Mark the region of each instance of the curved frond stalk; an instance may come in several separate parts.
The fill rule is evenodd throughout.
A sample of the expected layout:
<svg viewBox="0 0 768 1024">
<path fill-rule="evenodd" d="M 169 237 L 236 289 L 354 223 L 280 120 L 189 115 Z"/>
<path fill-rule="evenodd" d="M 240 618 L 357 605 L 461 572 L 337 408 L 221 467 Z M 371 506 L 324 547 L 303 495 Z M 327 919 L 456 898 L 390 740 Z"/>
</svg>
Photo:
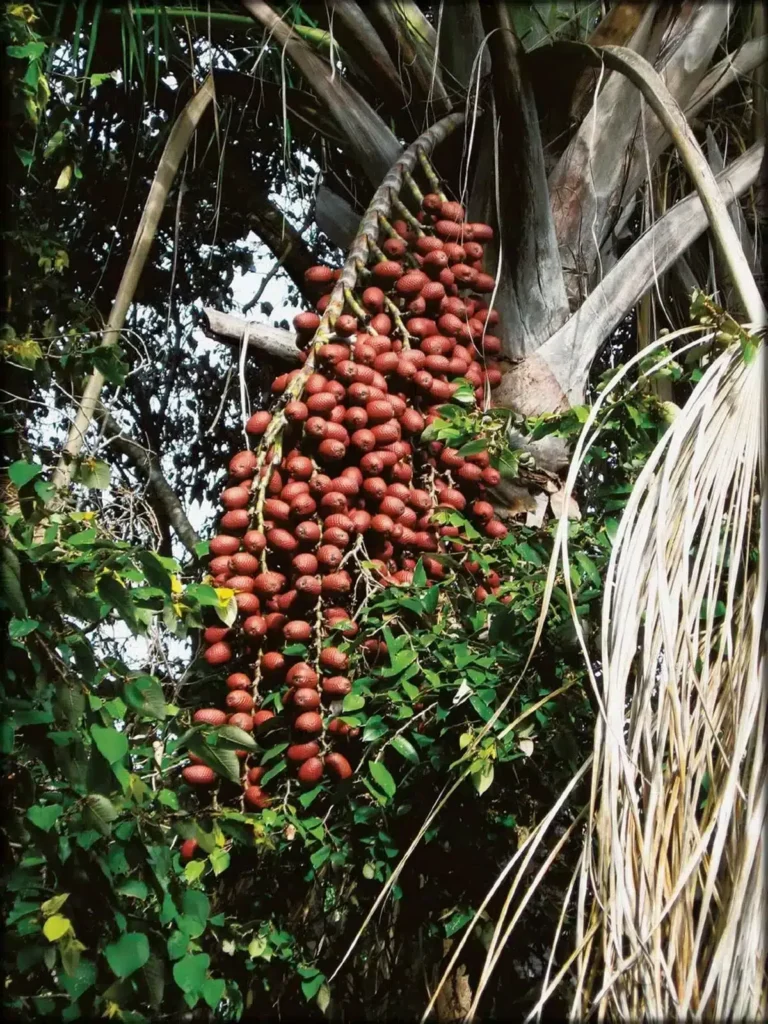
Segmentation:
<svg viewBox="0 0 768 1024">
<path fill-rule="evenodd" d="M 174 123 L 162 154 L 142 215 L 101 342 L 102 346 L 113 346 L 118 342 L 125 320 L 150 251 L 167 198 L 182 158 L 204 113 L 215 96 L 214 79 L 209 75 L 203 84 L 190 99 Z M 87 431 L 93 419 L 105 381 L 103 374 L 95 368 L 86 384 L 77 412 L 70 427 L 60 460 L 52 477 L 52 483 L 58 492 L 69 485 L 74 466 L 74 461 L 82 449 Z"/>
</svg>

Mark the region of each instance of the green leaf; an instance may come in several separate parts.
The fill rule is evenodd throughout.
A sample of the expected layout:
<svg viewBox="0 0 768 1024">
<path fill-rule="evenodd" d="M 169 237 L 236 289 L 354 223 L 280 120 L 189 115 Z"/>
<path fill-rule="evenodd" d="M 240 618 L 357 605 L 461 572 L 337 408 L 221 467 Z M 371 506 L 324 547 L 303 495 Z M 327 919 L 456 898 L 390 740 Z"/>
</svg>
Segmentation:
<svg viewBox="0 0 768 1024">
<path fill-rule="evenodd" d="M 185 589 L 185 596 L 195 599 L 200 604 L 204 606 L 211 606 L 215 607 L 219 605 L 219 598 L 214 587 L 204 584 L 190 584 Z"/>
<path fill-rule="evenodd" d="M 493 764 L 489 761 L 483 761 L 480 769 L 472 775 L 473 783 L 478 795 L 482 795 L 492 784 L 494 777 L 494 771 Z"/>
<path fill-rule="evenodd" d="M 59 940 L 71 930 L 71 923 L 69 919 L 59 914 L 54 914 L 45 921 L 43 928 L 43 933 L 50 942 L 54 942 Z"/>
<path fill-rule="evenodd" d="M 131 680 L 126 685 L 124 689 L 125 700 L 127 704 L 143 715 L 158 720 L 164 720 L 166 716 L 166 709 L 165 700 L 162 688 L 158 680 L 151 676 L 144 675 Z"/>
<path fill-rule="evenodd" d="M 63 893 L 51 898 L 40 905 L 40 911 L 47 917 L 56 914 L 63 906 L 69 897 L 69 893 Z"/>
<path fill-rule="evenodd" d="M 365 704 L 365 698 L 359 694 L 350 693 L 344 697 L 342 708 L 343 712 L 353 712 L 362 708 Z"/>
<path fill-rule="evenodd" d="M 98 460 L 90 460 L 81 464 L 74 478 L 85 487 L 96 489 L 105 490 L 109 488 L 111 483 L 111 471 L 109 465 L 105 462 Z"/>
<path fill-rule="evenodd" d="M 393 738 L 391 742 L 392 747 L 407 760 L 417 765 L 420 760 L 418 753 L 409 740 L 402 735 L 398 735 Z"/>
<path fill-rule="evenodd" d="M 22 619 L 13 618 L 9 624 L 8 628 L 10 639 L 19 639 L 24 637 L 35 631 L 39 627 L 40 623 L 38 620 L 26 618 Z"/>
<path fill-rule="evenodd" d="M 301 981 L 302 993 L 307 1001 L 311 1000 L 317 995 L 325 980 L 323 975 L 319 973 L 312 978 Z"/>
<path fill-rule="evenodd" d="M 148 895 L 148 888 L 146 884 L 139 879 L 129 879 L 116 889 L 116 893 L 142 900 L 146 899 Z"/>
<path fill-rule="evenodd" d="M 138 631 L 135 607 L 129 593 L 123 585 L 113 576 L 102 576 L 99 580 L 97 589 L 99 594 L 106 603 L 119 614 L 134 632 Z M 72 537 L 69 542 L 72 543 Z"/>
<path fill-rule="evenodd" d="M 220 848 L 216 848 L 210 855 L 209 858 L 215 877 L 224 872 L 229 867 L 230 861 L 230 853 Z"/>
<path fill-rule="evenodd" d="M 192 860 L 185 865 L 183 874 L 186 881 L 190 883 L 190 884 L 196 882 L 204 874 L 205 868 L 205 862 L 198 860 Z"/>
<path fill-rule="evenodd" d="M 578 550 L 575 555 L 576 560 L 583 571 L 588 577 L 595 587 L 600 588 L 602 584 L 600 573 L 592 560 L 587 555 Z"/>
<path fill-rule="evenodd" d="M 31 60 L 39 58 L 46 51 L 46 44 L 41 41 L 30 41 L 23 45 L 10 45 L 5 48 L 8 55 L 17 58 L 27 58 Z"/>
<path fill-rule="evenodd" d="M 121 936 L 117 942 L 107 945 L 104 950 L 104 954 L 111 969 L 118 978 L 126 978 L 146 964 L 149 958 L 150 952 L 147 936 L 142 933 L 135 933 L 127 932 Z"/>
<path fill-rule="evenodd" d="M 128 753 L 129 747 L 128 740 L 124 733 L 119 732 L 113 727 L 103 727 L 95 724 L 91 726 L 90 731 L 97 748 L 104 758 L 111 764 L 120 761 Z"/>
<path fill-rule="evenodd" d="M 463 445 L 458 451 L 459 456 L 463 457 L 480 453 L 486 451 L 487 447 L 487 440 L 483 438 L 477 438 Z"/>
<path fill-rule="evenodd" d="M 221 1001 L 224 995 L 226 988 L 226 982 L 222 979 L 207 979 L 203 984 L 201 990 L 203 998 L 211 1010 L 215 1009 Z"/>
<path fill-rule="evenodd" d="M 26 816 L 35 826 L 43 831 L 48 832 L 53 826 L 62 813 L 62 807 L 59 805 L 33 805 L 27 811 Z"/>
<path fill-rule="evenodd" d="M 210 957 L 206 954 L 187 954 L 173 966 L 173 977 L 180 989 L 185 993 L 195 994 L 201 991 L 210 962 Z"/>
<path fill-rule="evenodd" d="M 199 923 L 204 930 L 210 914 L 210 903 L 208 898 L 204 892 L 196 889 L 189 889 L 184 894 L 182 901 L 182 911 L 185 917 L 189 918 Z"/>
<path fill-rule="evenodd" d="M 387 797 L 395 796 L 396 788 L 396 784 L 391 774 L 384 764 L 380 762 L 375 761 L 370 763 L 369 768 L 369 772 L 371 776 Z"/>
<path fill-rule="evenodd" d="M 69 976 L 65 974 L 58 979 L 74 1003 L 79 998 L 96 983 L 96 966 L 89 960 L 81 959 L 75 970 Z"/>
<path fill-rule="evenodd" d="M 15 462 L 8 467 L 8 475 L 12 483 L 19 489 L 36 477 L 43 471 L 43 467 L 36 463 L 30 463 L 24 460 L 20 460 Z"/>
<path fill-rule="evenodd" d="M 159 957 L 152 955 L 142 969 L 143 976 L 147 985 L 150 1003 L 153 1009 L 158 1009 L 162 1002 L 165 983 L 165 966 L 163 962 Z"/>
<path fill-rule="evenodd" d="M 84 816 L 84 820 L 102 835 L 109 835 L 111 831 L 111 822 L 117 818 L 118 812 L 109 799 L 101 794 L 91 792 L 86 800 L 86 810 Z"/>
<path fill-rule="evenodd" d="M 199 757 L 218 774 L 234 783 L 238 783 L 240 779 L 240 771 L 238 759 L 234 749 L 221 748 L 213 747 L 206 743 L 200 734 L 195 734 L 188 743 L 188 749 Z"/>
<path fill-rule="evenodd" d="M 172 932 L 167 942 L 167 946 L 169 957 L 173 960 L 177 960 L 183 957 L 187 952 L 189 945 L 190 937 L 185 933 L 177 929 Z"/>
<path fill-rule="evenodd" d="M 223 740 L 233 744 L 233 749 L 245 749 L 251 751 L 257 751 L 259 748 L 251 735 L 244 730 L 238 727 L 230 725 L 225 725 L 218 728 L 216 734 L 219 741 Z"/>
</svg>

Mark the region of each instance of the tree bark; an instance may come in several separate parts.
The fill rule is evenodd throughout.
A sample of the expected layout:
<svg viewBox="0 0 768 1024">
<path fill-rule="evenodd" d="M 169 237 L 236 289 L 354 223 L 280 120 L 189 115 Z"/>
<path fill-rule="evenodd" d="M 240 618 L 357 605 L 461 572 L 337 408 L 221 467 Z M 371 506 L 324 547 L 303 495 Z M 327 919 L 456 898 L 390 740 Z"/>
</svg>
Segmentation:
<svg viewBox="0 0 768 1024">
<path fill-rule="evenodd" d="M 299 352 L 297 348 L 295 335 L 291 332 L 250 321 L 206 307 L 203 311 L 206 331 L 229 344 L 240 344 L 245 336 L 248 345 L 278 360 L 295 365 L 299 365 Z"/>
</svg>

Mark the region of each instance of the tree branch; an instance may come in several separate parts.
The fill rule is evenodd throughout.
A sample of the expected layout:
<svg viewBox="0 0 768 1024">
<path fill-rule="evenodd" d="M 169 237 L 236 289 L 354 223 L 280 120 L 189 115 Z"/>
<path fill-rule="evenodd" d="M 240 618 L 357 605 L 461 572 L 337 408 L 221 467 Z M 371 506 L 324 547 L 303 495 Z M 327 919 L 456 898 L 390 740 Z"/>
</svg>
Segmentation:
<svg viewBox="0 0 768 1024">
<path fill-rule="evenodd" d="M 110 439 L 110 446 L 128 459 L 140 470 L 147 480 L 159 506 L 165 514 L 170 524 L 185 547 L 193 556 L 197 557 L 194 549 L 200 538 L 190 523 L 178 498 L 163 474 L 159 459 L 154 453 L 137 442 L 125 437 L 120 426 L 106 410 L 102 409 L 99 415 L 104 427 L 105 436 Z"/>
<path fill-rule="evenodd" d="M 114 346 L 118 340 L 156 233 L 159 221 L 181 160 L 203 114 L 214 97 L 213 79 L 209 76 L 200 88 L 188 102 L 175 122 L 166 143 L 135 235 L 133 245 L 100 344 L 105 347 Z M 105 380 L 100 372 L 94 369 L 86 384 L 77 413 L 70 427 L 61 457 L 51 481 L 57 492 L 69 484 L 75 460 L 83 446 L 87 430 L 93 418 Z"/>
<path fill-rule="evenodd" d="M 294 333 L 251 321 L 207 307 L 203 309 L 204 321 L 204 328 L 208 334 L 216 335 L 216 339 L 231 344 L 240 344 L 245 336 L 247 345 L 275 359 L 295 365 L 299 365 L 299 354 Z"/>
</svg>

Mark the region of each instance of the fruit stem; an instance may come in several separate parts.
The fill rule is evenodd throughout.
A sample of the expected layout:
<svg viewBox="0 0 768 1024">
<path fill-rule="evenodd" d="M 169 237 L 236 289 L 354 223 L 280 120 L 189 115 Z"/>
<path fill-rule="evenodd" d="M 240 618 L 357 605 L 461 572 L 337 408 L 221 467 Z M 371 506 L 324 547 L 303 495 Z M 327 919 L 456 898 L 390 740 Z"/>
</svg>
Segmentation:
<svg viewBox="0 0 768 1024">
<path fill-rule="evenodd" d="M 398 308 L 395 304 L 389 297 L 385 295 L 385 307 L 392 316 L 396 329 L 400 332 L 404 349 L 411 349 L 411 336 L 407 330 Z"/>
<path fill-rule="evenodd" d="M 422 226 L 416 218 L 400 200 L 397 196 L 392 196 L 392 207 L 406 222 L 420 238 L 425 235 Z"/>
<path fill-rule="evenodd" d="M 404 179 L 413 196 L 420 208 L 421 206 L 424 196 L 424 195 L 417 184 L 410 172 L 404 172 Z"/>
<path fill-rule="evenodd" d="M 355 316 L 365 324 L 364 328 L 367 333 L 373 335 L 376 333 L 367 322 L 370 318 L 368 313 L 358 301 L 351 289 L 345 288 L 344 294 L 345 296 L 345 302 Z"/>
<path fill-rule="evenodd" d="M 381 227 L 385 230 L 389 237 L 398 239 L 401 237 L 394 228 L 388 219 L 382 214 L 379 215 L 379 220 Z M 407 251 L 404 258 L 408 266 L 414 268 L 418 268 L 418 263 L 416 260 L 414 255 L 409 251 Z"/>
<path fill-rule="evenodd" d="M 418 149 L 418 155 L 419 163 L 429 183 L 431 191 L 439 196 L 444 203 L 448 199 L 442 190 L 440 180 L 431 163 L 425 151 Z"/>
</svg>

